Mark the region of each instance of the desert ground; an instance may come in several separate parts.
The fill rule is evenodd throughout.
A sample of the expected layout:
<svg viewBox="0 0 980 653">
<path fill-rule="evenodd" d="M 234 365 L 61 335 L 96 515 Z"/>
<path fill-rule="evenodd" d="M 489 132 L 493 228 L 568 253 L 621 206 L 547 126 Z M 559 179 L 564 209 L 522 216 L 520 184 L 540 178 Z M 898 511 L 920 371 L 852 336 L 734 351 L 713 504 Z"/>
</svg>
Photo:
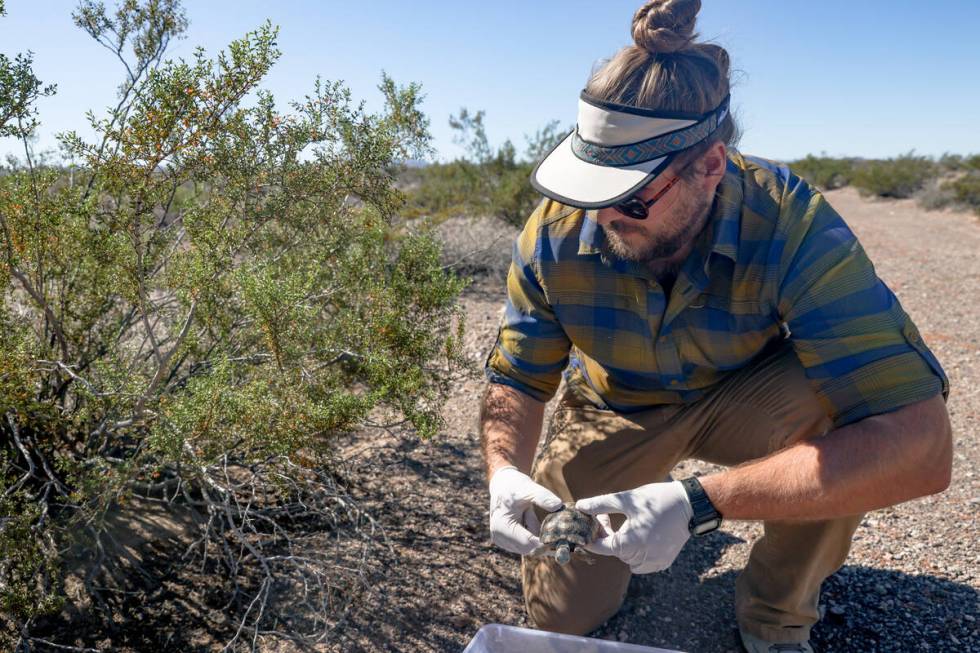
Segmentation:
<svg viewBox="0 0 980 653">
<path fill-rule="evenodd" d="M 818 651 L 980 650 L 980 554 L 977 513 L 980 506 L 980 453 L 980 221 L 972 214 L 949 211 L 925 212 L 912 200 L 870 200 L 847 188 L 828 192 L 827 197 L 855 231 L 885 282 L 892 288 L 951 378 L 949 405 L 955 440 L 953 481 L 945 492 L 868 514 L 857 533 L 846 565 L 824 583 L 821 601 L 824 617 L 812 633 Z M 487 532 L 488 497 L 482 472 L 477 420 L 485 380 L 477 376 L 459 386 L 446 406 L 447 430 L 429 443 L 377 433 L 378 443 L 364 459 L 365 469 L 382 465 L 385 477 L 363 487 L 364 497 L 384 523 L 395 550 L 374 592 L 369 610 L 344 629 L 336 650 L 461 651 L 479 627 L 490 622 L 526 626 L 516 557 L 492 546 Z M 727 521 L 714 536 L 689 542 L 669 571 L 633 578 L 625 605 L 618 615 L 592 635 L 638 644 L 706 653 L 739 651 L 733 605 L 735 577 L 744 565 L 752 542 L 761 534 L 761 523 Z M 495 340 L 514 229 L 485 220 L 458 218 L 441 226 L 452 254 L 475 252 L 461 268 L 475 280 L 463 297 L 467 318 L 467 354 L 479 370 Z M 698 461 L 685 461 L 673 474 L 708 473 L 718 468 Z"/>
<path fill-rule="evenodd" d="M 945 368 L 952 386 L 948 404 L 955 437 L 953 484 L 943 493 L 867 514 L 844 566 L 825 582 L 820 603 L 824 617 L 813 631 L 814 645 L 822 652 L 881 651 L 980 650 L 980 554 L 977 513 L 980 506 L 980 221 L 973 214 L 950 211 L 925 212 L 912 200 L 868 200 L 849 187 L 826 194 L 857 234 L 882 277 L 896 294 Z M 458 383 L 445 406 L 446 429 L 428 442 L 397 428 L 364 428 L 338 451 L 348 488 L 385 534 L 366 560 L 361 589 L 327 640 L 313 647 L 318 651 L 460 652 L 483 624 L 500 623 L 527 627 L 518 572 L 520 559 L 491 545 L 488 530 L 488 499 L 479 447 L 478 410 L 485 384 L 481 368 L 496 335 L 505 296 L 504 283 L 515 229 L 491 219 L 455 218 L 440 225 L 448 263 L 474 280 L 462 296 L 467 328 L 465 350 L 473 370 Z M 758 522 L 728 522 L 717 533 L 689 542 L 669 571 L 633 577 L 623 610 L 591 636 L 690 652 L 717 653 L 739 650 L 733 604 L 735 580 L 762 528 Z M 131 593 L 115 630 L 96 635 L 83 617 L 51 622 L 50 638 L 69 650 L 162 651 L 220 650 L 230 630 L 216 600 L 196 585 L 194 568 L 172 555 L 180 538 L 148 530 L 138 554 L 160 574 Z M 711 473 L 716 467 L 694 460 L 679 464 L 673 475 Z M 311 650 L 259 637 L 256 648 L 264 651 Z"/>
</svg>

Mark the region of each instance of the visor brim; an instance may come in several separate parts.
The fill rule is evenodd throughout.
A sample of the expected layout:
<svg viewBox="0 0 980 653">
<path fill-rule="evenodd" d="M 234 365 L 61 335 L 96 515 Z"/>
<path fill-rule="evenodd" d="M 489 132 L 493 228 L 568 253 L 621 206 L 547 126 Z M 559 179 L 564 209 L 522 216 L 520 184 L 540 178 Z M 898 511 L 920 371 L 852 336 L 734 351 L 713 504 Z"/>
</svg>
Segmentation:
<svg viewBox="0 0 980 653">
<path fill-rule="evenodd" d="M 574 153 L 571 147 L 574 130 L 549 152 L 547 156 L 537 164 L 531 175 L 530 182 L 538 192 L 559 202 L 579 208 L 590 209 L 606 208 L 627 199 L 662 173 L 674 158 L 675 153 L 630 166 L 601 166 L 581 160 Z"/>
</svg>

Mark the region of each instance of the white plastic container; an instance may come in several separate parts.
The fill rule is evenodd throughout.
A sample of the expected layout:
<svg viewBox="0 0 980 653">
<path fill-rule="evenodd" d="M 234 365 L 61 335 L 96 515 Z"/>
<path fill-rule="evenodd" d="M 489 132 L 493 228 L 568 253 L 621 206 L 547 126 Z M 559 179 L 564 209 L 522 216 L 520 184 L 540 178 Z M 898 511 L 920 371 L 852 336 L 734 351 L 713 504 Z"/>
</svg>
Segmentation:
<svg viewBox="0 0 980 653">
<path fill-rule="evenodd" d="M 487 624 L 480 629 L 462 653 L 681 653 L 680 651 L 574 636 L 497 624 Z"/>
</svg>

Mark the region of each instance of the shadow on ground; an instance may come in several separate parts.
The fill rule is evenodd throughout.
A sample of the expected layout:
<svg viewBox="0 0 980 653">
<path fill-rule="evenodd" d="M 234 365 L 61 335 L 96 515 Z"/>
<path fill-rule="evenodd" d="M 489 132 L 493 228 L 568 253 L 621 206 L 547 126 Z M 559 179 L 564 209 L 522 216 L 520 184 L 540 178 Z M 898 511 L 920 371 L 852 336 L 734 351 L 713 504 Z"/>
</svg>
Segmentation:
<svg viewBox="0 0 980 653">
<path fill-rule="evenodd" d="M 341 650 L 430 651 L 460 652 L 481 625 L 494 622 L 529 627 L 523 609 L 517 557 L 490 546 L 486 525 L 486 490 L 479 469 L 478 453 L 466 442 L 443 441 L 423 443 L 409 441 L 378 451 L 385 460 L 381 483 L 371 491 L 385 498 L 373 508 L 376 515 L 384 515 L 392 547 L 385 569 L 374 580 L 377 590 L 368 611 L 355 616 L 342 635 Z M 813 628 L 813 642 L 820 653 L 864 651 L 902 651 L 935 649 L 980 650 L 978 592 L 971 586 L 928 575 L 915 575 L 848 564 L 824 583 L 821 604 L 826 617 Z M 711 574 L 728 548 L 743 540 L 723 531 L 689 543 L 668 572 L 633 577 L 623 610 L 591 636 L 616 639 L 622 635 L 631 643 L 705 653 L 740 650 L 734 613 L 735 571 Z"/>
<path fill-rule="evenodd" d="M 384 556 L 384 564 L 369 581 L 375 589 L 362 607 L 350 616 L 346 627 L 337 631 L 339 651 L 461 651 L 480 625 L 493 622 L 521 623 L 516 561 L 497 552 L 489 542 L 485 516 L 486 490 L 472 450 L 446 440 L 426 443 L 406 439 L 398 444 L 381 447 L 360 463 L 375 471 L 361 487 L 363 505 L 383 519 L 390 547 Z"/>
<path fill-rule="evenodd" d="M 978 630 L 980 595 L 973 587 L 929 575 L 915 575 L 861 566 L 846 565 L 823 583 L 821 605 L 824 617 L 812 630 L 812 643 L 820 653 L 863 651 L 980 650 L 980 634 Z M 710 537 L 687 546 L 668 572 L 643 576 L 633 576 L 624 609 L 592 636 L 615 638 L 624 632 L 631 643 L 701 652 L 718 651 L 740 651 L 734 609 L 735 572 L 729 571 L 713 576 L 708 575 L 727 547 L 741 540 L 726 533 L 718 533 L 718 537 Z"/>
<path fill-rule="evenodd" d="M 349 461 L 346 473 L 362 506 L 379 519 L 388 543 L 375 549 L 357 605 L 344 616 L 327 641 L 307 650 L 287 646 L 260 649 L 281 652 L 300 650 L 359 652 L 394 651 L 459 653 L 482 625 L 493 623 L 528 626 L 523 607 L 517 557 L 491 546 L 487 525 L 487 493 L 473 431 L 448 434 L 430 442 L 381 434 L 362 434 L 358 447 L 362 453 Z M 863 651 L 980 650 L 980 597 L 974 587 L 934 576 L 909 574 L 861 566 L 846 566 L 825 582 L 821 601 L 827 613 L 813 631 L 814 644 L 821 653 Z M 634 577 L 623 609 L 592 636 L 626 640 L 633 643 L 700 653 L 739 651 L 733 605 L 736 571 L 718 571 L 729 548 L 744 541 L 724 531 L 690 542 L 668 572 Z M 224 593 L 186 566 L 149 567 L 151 578 L 119 595 L 120 630 L 88 631 L 84 619 L 61 625 L 59 641 L 123 651 L 211 651 L 227 640 L 229 622 L 223 621 L 219 601 Z M 151 535 L 157 522 L 147 519 L 142 526 Z M 158 553 L 165 559 L 174 552 L 167 546 Z M 323 534 L 323 546 L 330 546 L 330 534 Z"/>
<path fill-rule="evenodd" d="M 393 549 L 384 571 L 375 581 L 378 588 L 371 611 L 355 616 L 342 635 L 342 650 L 429 651 L 460 652 L 479 627 L 490 622 L 529 626 L 524 615 L 518 571 L 518 558 L 490 546 L 486 525 L 486 490 L 471 444 L 444 440 L 426 443 L 408 442 L 378 451 L 384 459 L 383 487 L 377 486 L 385 500 L 374 508 L 375 514 L 385 516 Z M 813 631 L 813 643 L 820 652 L 901 651 L 935 649 L 980 650 L 978 592 L 971 586 L 936 577 L 846 565 L 824 583 L 821 604 L 827 613 Z M 707 653 L 740 650 L 734 613 L 735 571 L 711 574 L 729 547 L 743 541 L 724 531 L 689 544 L 668 572 L 634 577 L 622 610 L 591 636 L 616 639 L 622 634 L 631 643 Z"/>
</svg>

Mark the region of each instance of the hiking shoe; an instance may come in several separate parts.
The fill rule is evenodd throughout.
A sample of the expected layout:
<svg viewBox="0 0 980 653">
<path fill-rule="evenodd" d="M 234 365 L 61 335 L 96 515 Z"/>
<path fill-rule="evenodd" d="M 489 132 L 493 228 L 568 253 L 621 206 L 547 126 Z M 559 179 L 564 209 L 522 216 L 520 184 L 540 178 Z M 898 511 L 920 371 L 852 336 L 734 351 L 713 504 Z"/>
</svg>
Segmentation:
<svg viewBox="0 0 980 653">
<path fill-rule="evenodd" d="M 770 642 L 763 640 L 740 629 L 739 628 L 740 639 L 745 650 L 749 653 L 814 653 L 814 650 L 808 641 L 802 642 L 778 643 Z"/>
</svg>

